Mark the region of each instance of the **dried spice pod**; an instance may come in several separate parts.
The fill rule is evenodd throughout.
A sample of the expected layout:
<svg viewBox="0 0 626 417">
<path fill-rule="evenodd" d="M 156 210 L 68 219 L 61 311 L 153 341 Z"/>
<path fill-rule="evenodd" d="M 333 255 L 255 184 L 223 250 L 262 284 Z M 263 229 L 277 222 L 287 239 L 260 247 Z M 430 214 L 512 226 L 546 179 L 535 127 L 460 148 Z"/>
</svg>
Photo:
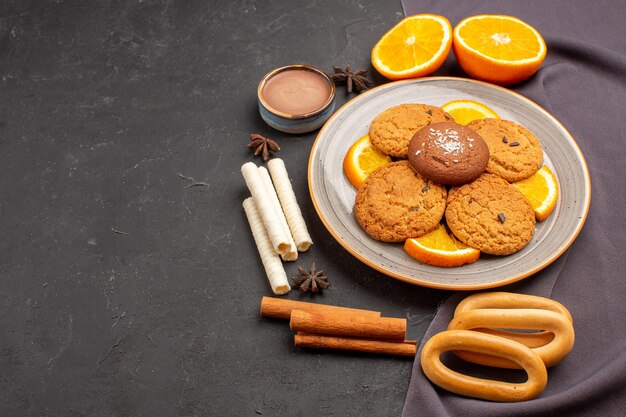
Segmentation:
<svg viewBox="0 0 626 417">
<path fill-rule="evenodd" d="M 351 93 L 353 92 L 359 93 L 366 90 L 373 85 L 373 82 L 367 79 L 368 70 L 362 70 L 352 71 L 349 64 L 345 68 L 333 67 L 334 73 L 331 78 L 335 84 L 345 84 L 347 93 Z"/>
<path fill-rule="evenodd" d="M 263 136 L 259 134 L 254 133 L 250 135 L 250 143 L 246 144 L 247 148 L 253 150 L 255 156 L 261 155 L 264 161 L 269 160 L 270 152 L 276 152 L 280 151 L 280 147 L 277 142 L 269 138 Z"/>
<path fill-rule="evenodd" d="M 313 293 L 317 293 L 327 289 L 330 285 L 328 279 L 323 270 L 318 271 L 314 262 L 308 271 L 301 267 L 298 267 L 298 274 L 291 279 L 297 287 L 298 286 L 301 291 L 309 291 Z"/>
</svg>

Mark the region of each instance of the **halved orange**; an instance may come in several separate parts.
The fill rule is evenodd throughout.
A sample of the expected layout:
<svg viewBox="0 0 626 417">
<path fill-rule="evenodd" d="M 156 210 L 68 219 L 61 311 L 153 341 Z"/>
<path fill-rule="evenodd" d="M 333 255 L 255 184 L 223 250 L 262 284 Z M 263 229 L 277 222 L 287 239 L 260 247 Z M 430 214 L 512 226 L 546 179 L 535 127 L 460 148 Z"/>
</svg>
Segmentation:
<svg viewBox="0 0 626 417">
<path fill-rule="evenodd" d="M 372 49 L 371 57 L 372 64 L 378 72 L 387 78 L 394 80 L 419 77 L 429 75 L 435 71 L 442 65 L 449 53 L 452 41 L 452 28 L 448 19 L 443 16 L 430 14 L 420 14 L 407 17 L 402 20 L 385 34 Z"/>
<path fill-rule="evenodd" d="M 445 225 L 439 224 L 435 230 L 419 238 L 413 238 L 407 239 L 404 246 L 404 250 L 412 257 L 426 264 L 441 267 L 455 267 L 476 262 L 480 256 L 480 250 L 468 246 L 459 241 L 451 234 L 447 232 Z"/>
<path fill-rule="evenodd" d="M 357 189 L 369 174 L 379 167 L 392 162 L 391 157 L 378 150 L 370 141 L 369 135 L 365 135 L 356 141 L 350 148 L 346 154 L 343 165 L 344 172 L 351 184 Z"/>
<path fill-rule="evenodd" d="M 558 183 L 554 175 L 547 166 L 544 166 L 530 177 L 521 181 L 513 183 L 529 201 L 534 211 L 537 220 L 542 221 L 546 219 L 555 208 L 558 198 Z"/>
<path fill-rule="evenodd" d="M 544 40 L 538 31 L 527 23 L 515 17 L 503 15 L 476 15 L 464 19 L 454 28 L 453 39 L 453 50 L 457 60 L 465 72 L 471 77 L 502 85 L 511 85 L 527 79 L 539 69 L 546 55 L 547 48 Z"/>
<path fill-rule="evenodd" d="M 479 102 L 472 100 L 453 100 L 440 107 L 452 116 L 457 124 L 465 125 L 474 120 L 486 118 L 493 118 L 500 119 L 499 115 L 489 107 Z"/>
</svg>

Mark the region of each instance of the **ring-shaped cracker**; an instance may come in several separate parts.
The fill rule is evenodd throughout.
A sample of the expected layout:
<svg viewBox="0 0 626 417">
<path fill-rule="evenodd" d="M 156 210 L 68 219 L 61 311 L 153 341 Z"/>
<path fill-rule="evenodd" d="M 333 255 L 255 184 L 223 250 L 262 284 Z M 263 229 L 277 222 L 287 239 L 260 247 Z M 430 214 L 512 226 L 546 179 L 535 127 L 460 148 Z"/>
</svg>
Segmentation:
<svg viewBox="0 0 626 417">
<path fill-rule="evenodd" d="M 469 330 L 485 328 L 498 329 L 515 329 L 544 330 L 554 333 L 554 339 L 545 345 L 532 348 L 540 357 L 547 367 L 553 366 L 562 360 L 573 348 L 575 336 L 572 323 L 563 314 L 548 310 L 526 308 L 528 309 L 480 309 L 464 311 L 453 318 L 448 327 L 449 330 Z M 498 356 L 464 351 L 464 348 L 454 353 L 465 360 L 471 362 L 494 367 L 514 369 L 519 369 L 519 364 Z"/>
<path fill-rule="evenodd" d="M 440 387 L 454 393 L 469 397 L 502 402 L 515 402 L 528 400 L 536 397 L 543 391 L 547 383 L 547 371 L 545 365 L 539 356 L 529 348 L 517 342 L 496 336 L 468 330 L 449 330 L 435 335 L 425 343 L 421 355 L 421 366 L 429 380 Z M 452 370 L 442 363 L 440 357 L 442 353 L 462 349 L 482 354 L 489 354 L 504 358 L 515 363 L 527 372 L 528 380 L 523 383 L 512 383 L 501 381 L 471 377 Z"/>
<path fill-rule="evenodd" d="M 454 315 L 469 310 L 488 308 L 496 308 L 500 309 L 511 308 L 530 308 L 550 310 L 565 315 L 571 323 L 573 321 L 571 315 L 565 306 L 558 302 L 548 298 L 530 295 L 496 291 L 473 294 L 467 297 L 460 302 L 456 307 Z"/>
<path fill-rule="evenodd" d="M 458 304 L 455 310 L 454 316 L 465 311 L 484 308 L 533 308 L 549 310 L 562 314 L 567 317 L 570 322 L 573 322 L 571 315 L 565 306 L 558 302 L 548 298 L 530 295 L 505 292 L 485 292 L 471 295 L 467 297 Z M 534 348 L 548 344 L 554 339 L 554 333 L 547 331 L 525 333 L 485 328 L 478 328 L 474 331 L 479 331 L 511 339 L 519 342 L 531 348 Z"/>
</svg>

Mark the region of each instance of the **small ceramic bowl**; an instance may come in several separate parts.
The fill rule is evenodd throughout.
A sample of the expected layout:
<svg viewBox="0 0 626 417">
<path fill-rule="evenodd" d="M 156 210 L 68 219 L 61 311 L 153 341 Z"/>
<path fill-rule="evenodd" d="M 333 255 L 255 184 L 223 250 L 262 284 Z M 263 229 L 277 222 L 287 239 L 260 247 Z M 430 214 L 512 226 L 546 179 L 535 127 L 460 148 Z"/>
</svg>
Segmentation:
<svg viewBox="0 0 626 417">
<path fill-rule="evenodd" d="M 335 86 L 331 79 L 321 70 L 311 66 L 299 64 L 295 64 L 275 69 L 265 75 L 259 84 L 257 92 L 259 112 L 264 121 L 270 126 L 275 129 L 286 133 L 299 134 L 310 132 L 319 128 L 325 123 L 335 110 Z M 264 98 L 263 93 L 264 88 L 268 80 L 280 72 L 291 70 L 303 70 L 310 71 L 320 76 L 329 85 L 329 96 L 325 103 L 318 109 L 307 113 L 299 114 L 291 114 L 282 112 L 271 107 Z"/>
</svg>

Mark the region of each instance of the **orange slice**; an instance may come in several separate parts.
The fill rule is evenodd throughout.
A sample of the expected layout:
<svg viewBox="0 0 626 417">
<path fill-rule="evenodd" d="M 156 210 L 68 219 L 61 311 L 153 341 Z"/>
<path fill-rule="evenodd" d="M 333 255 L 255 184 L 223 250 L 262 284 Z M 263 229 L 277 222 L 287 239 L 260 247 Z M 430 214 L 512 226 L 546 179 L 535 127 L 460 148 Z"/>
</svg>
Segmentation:
<svg viewBox="0 0 626 417">
<path fill-rule="evenodd" d="M 470 100 L 455 100 L 444 104 L 441 108 L 452 116 L 457 124 L 465 125 L 477 119 L 492 118 L 500 119 L 499 115 L 494 111 L 485 105 L 476 101 Z"/>
<path fill-rule="evenodd" d="M 534 211 L 537 220 L 542 221 L 546 219 L 555 208 L 558 198 L 558 184 L 556 178 L 547 166 L 543 166 L 540 170 L 527 179 L 513 183 L 529 201 Z"/>
<path fill-rule="evenodd" d="M 449 53 L 452 41 L 452 29 L 449 20 L 441 15 L 425 14 L 418 14 L 404 19 L 382 36 L 371 52 L 371 58 L 372 64 L 380 74 L 392 80 L 421 77 L 431 74 L 442 65 Z"/>
<path fill-rule="evenodd" d="M 480 254 L 479 250 L 468 246 L 457 240 L 453 235 L 448 233 L 444 224 L 439 224 L 435 230 L 419 238 L 415 238 L 407 239 L 404 246 L 404 250 L 412 257 L 426 264 L 441 267 L 455 267 L 476 262 L 479 258 Z"/>
<path fill-rule="evenodd" d="M 369 174 L 379 167 L 392 162 L 391 157 L 383 153 L 373 146 L 370 140 L 369 135 L 365 135 L 356 141 L 350 148 L 345 156 L 343 166 L 345 174 L 352 185 L 358 188 Z"/>
<path fill-rule="evenodd" d="M 454 28 L 453 39 L 453 50 L 457 60 L 465 72 L 472 77 L 502 85 L 511 85 L 527 79 L 539 69 L 546 55 L 547 48 L 544 40 L 538 31 L 525 22 L 514 17 L 502 15 L 479 15 L 465 18 Z"/>
</svg>

